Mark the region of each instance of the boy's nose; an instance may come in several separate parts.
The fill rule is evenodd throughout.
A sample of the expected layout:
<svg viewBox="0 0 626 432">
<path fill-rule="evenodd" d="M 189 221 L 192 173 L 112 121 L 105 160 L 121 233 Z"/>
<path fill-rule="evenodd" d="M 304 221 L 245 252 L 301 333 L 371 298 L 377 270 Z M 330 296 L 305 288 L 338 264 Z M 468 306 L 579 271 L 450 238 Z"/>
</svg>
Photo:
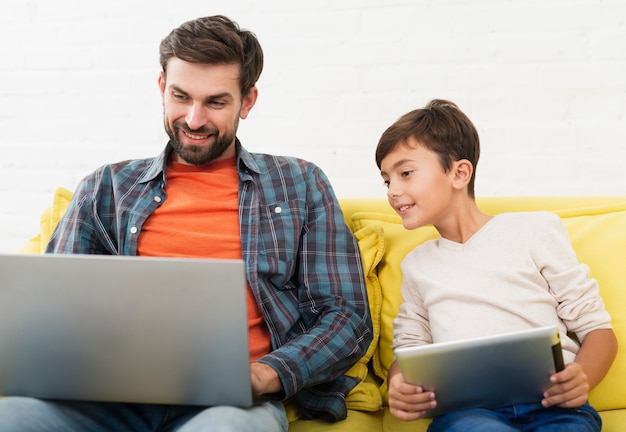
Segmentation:
<svg viewBox="0 0 626 432">
<path fill-rule="evenodd" d="M 390 182 L 387 189 L 387 195 L 389 198 L 398 197 L 401 193 L 400 189 L 391 182 Z"/>
</svg>

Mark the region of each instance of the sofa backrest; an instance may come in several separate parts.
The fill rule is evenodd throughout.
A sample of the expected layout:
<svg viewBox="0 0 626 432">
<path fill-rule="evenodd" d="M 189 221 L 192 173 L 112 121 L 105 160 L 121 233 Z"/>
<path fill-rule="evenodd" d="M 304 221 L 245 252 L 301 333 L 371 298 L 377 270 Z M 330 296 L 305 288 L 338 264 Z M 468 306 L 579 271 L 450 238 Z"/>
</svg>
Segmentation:
<svg viewBox="0 0 626 432">
<path fill-rule="evenodd" d="M 483 211 L 490 214 L 512 211 L 552 211 L 560 216 L 568 230 L 579 259 L 590 267 L 592 277 L 598 279 L 602 297 L 613 319 L 613 327 L 622 348 L 606 378 L 591 394 L 591 402 L 599 410 L 626 408 L 626 298 L 626 196 L 547 196 L 543 197 L 479 197 L 476 201 Z M 386 374 L 393 357 L 391 350 L 392 332 L 391 322 L 396 314 L 401 300 L 400 291 L 401 276 L 399 266 L 405 255 L 416 246 L 438 235 L 431 226 L 411 231 L 406 231 L 385 198 L 348 198 L 340 200 L 345 220 L 354 232 L 361 249 L 374 327 L 374 340 L 366 355 L 348 372 L 364 381 L 347 397 L 348 407 L 356 409 L 375 410 L 386 401 Z M 72 192 L 61 187 L 56 189 L 51 206 L 43 211 L 40 221 L 42 231 L 26 243 L 20 253 L 42 253 L 51 233 L 71 200 Z M 381 385 L 366 378 L 368 364 L 372 365 L 373 371 L 382 381 Z"/>
</svg>

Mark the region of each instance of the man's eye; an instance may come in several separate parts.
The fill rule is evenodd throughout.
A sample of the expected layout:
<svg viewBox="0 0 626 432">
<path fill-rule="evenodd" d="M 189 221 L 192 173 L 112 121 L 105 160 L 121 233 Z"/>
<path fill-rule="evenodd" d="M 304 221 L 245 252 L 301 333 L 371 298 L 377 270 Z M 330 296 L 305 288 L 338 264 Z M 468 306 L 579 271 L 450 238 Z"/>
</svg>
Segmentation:
<svg viewBox="0 0 626 432">
<path fill-rule="evenodd" d="M 212 106 L 218 108 L 224 107 L 226 104 L 225 102 L 216 100 L 217 101 L 211 101 L 210 104 Z"/>
<path fill-rule="evenodd" d="M 181 101 L 186 99 L 185 95 L 180 93 L 173 93 L 172 96 L 175 100 Z"/>
</svg>

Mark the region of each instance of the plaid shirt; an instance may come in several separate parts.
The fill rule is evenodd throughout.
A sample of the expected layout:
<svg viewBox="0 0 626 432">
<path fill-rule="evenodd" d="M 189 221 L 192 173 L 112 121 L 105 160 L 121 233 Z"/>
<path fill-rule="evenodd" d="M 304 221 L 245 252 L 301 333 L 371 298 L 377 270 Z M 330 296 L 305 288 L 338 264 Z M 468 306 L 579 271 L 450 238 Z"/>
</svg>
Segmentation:
<svg viewBox="0 0 626 432">
<path fill-rule="evenodd" d="M 259 360 L 277 370 L 284 388 L 283 399 L 294 398 L 303 415 L 308 418 L 323 415 L 336 420 L 346 417 L 345 395 L 358 383 L 355 379 L 342 374 L 364 354 L 372 338 L 372 328 L 358 247 L 352 233 L 346 225 L 330 184 L 323 172 L 313 164 L 294 158 L 248 153 L 237 140 L 239 180 L 239 210 L 243 257 L 246 264 L 248 282 L 271 333 L 273 351 Z M 54 232 L 46 252 L 95 254 L 136 255 L 138 237 L 144 222 L 166 198 L 165 164 L 171 149 L 169 145 L 158 157 L 124 162 L 104 166 L 82 180 L 67 211 Z"/>
</svg>

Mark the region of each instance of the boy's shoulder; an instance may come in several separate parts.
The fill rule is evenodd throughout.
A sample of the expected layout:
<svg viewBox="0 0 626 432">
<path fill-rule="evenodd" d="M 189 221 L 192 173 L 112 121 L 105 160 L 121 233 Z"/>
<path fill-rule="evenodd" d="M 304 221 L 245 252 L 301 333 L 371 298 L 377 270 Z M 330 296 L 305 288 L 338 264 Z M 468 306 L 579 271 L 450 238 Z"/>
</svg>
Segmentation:
<svg viewBox="0 0 626 432">
<path fill-rule="evenodd" d="M 528 212 L 506 212 L 495 215 L 491 222 L 493 231 L 498 231 L 500 235 L 507 236 L 514 238 L 527 237 L 529 240 L 555 231 L 563 229 L 563 224 L 559 216 L 554 213 L 546 211 L 532 211 Z"/>
<path fill-rule="evenodd" d="M 554 213 L 546 211 L 530 211 L 528 212 L 507 212 L 498 214 L 494 216 L 494 220 L 504 223 L 519 225 L 528 225 L 535 226 L 538 224 L 549 224 L 560 220 L 559 216 Z"/>
</svg>

